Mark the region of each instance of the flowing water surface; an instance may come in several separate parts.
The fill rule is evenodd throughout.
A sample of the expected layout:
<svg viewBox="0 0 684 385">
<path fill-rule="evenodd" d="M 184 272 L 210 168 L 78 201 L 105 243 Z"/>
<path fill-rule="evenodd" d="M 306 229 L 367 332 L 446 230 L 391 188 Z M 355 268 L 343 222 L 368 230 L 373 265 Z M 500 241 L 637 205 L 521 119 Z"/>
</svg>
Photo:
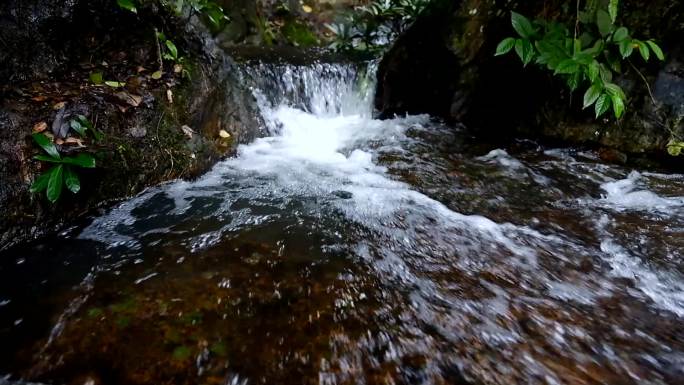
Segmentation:
<svg viewBox="0 0 684 385">
<path fill-rule="evenodd" d="M 271 135 L 239 148 L 239 152 L 196 181 L 178 181 L 156 187 L 52 239 L 11 250 L 0 256 L 0 374 L 0 384 L 26 381 L 63 384 L 682 384 L 684 369 L 684 175 L 660 174 L 604 164 L 591 152 L 542 148 L 524 141 L 504 150 L 477 141 L 463 128 L 446 126 L 424 115 L 382 121 L 371 119 L 372 68 L 359 71 L 356 65 L 320 64 L 305 66 L 254 64 L 245 68 L 244 80 L 252 85 Z"/>
</svg>

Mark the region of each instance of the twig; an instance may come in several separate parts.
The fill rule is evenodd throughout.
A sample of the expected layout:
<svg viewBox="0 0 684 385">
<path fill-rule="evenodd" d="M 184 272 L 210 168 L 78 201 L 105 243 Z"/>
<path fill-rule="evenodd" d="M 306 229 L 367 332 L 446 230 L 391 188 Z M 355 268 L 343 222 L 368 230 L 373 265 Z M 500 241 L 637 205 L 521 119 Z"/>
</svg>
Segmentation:
<svg viewBox="0 0 684 385">
<path fill-rule="evenodd" d="M 159 71 L 162 72 L 163 70 L 163 62 L 161 52 L 161 48 L 159 40 L 158 31 L 156 27 L 153 28 L 154 35 L 154 39 L 156 46 L 157 62 L 159 66 Z"/>
<path fill-rule="evenodd" d="M 657 105 L 656 101 L 653 95 L 648 81 L 639 69 L 633 64 L 631 60 L 627 59 L 627 60 L 630 65 L 637 73 L 642 79 L 644 82 L 647 88 L 648 93 L 654 105 L 658 106 Z"/>
</svg>

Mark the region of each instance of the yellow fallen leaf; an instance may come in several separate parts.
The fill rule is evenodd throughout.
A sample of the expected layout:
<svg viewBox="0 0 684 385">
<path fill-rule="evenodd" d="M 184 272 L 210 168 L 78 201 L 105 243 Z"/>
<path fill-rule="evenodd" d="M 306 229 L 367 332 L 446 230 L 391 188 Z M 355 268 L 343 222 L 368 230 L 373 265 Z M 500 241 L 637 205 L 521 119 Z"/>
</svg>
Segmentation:
<svg viewBox="0 0 684 385">
<path fill-rule="evenodd" d="M 302 8 L 302 10 L 306 13 L 311 13 L 313 11 L 312 7 L 307 5 L 303 5 Z"/>
<path fill-rule="evenodd" d="M 224 130 L 220 130 L 219 133 L 219 137 L 227 139 L 231 137 L 231 136 L 228 132 Z"/>
<path fill-rule="evenodd" d="M 55 110 L 59 110 L 66 106 L 66 102 L 60 102 L 53 105 L 53 109 Z"/>
</svg>

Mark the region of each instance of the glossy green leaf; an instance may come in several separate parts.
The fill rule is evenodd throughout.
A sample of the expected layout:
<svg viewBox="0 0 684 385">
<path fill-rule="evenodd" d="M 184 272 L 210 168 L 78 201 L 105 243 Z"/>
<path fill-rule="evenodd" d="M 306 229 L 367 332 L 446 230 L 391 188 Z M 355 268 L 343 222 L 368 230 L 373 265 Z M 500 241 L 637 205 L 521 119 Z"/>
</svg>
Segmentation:
<svg viewBox="0 0 684 385">
<path fill-rule="evenodd" d="M 511 19 L 512 25 L 514 29 L 520 36 L 524 38 L 528 38 L 534 35 L 534 29 L 530 21 L 524 16 L 520 14 L 515 12 L 511 12 Z"/>
<path fill-rule="evenodd" d="M 650 40 L 649 40 L 645 43 L 647 43 L 651 50 L 656 56 L 661 61 L 665 60 L 665 56 L 662 50 L 654 41 Z"/>
<path fill-rule="evenodd" d="M 78 175 L 74 172 L 72 168 L 68 166 L 64 168 L 64 179 L 66 187 L 74 194 L 79 192 L 81 187 L 80 182 Z"/>
<path fill-rule="evenodd" d="M 117 2 L 120 8 L 130 11 L 134 13 L 137 13 L 137 9 L 135 3 L 131 0 L 117 0 Z"/>
<path fill-rule="evenodd" d="M 626 58 L 630 56 L 633 52 L 634 47 L 632 42 L 631 39 L 626 39 L 619 42 L 619 50 L 622 57 L 622 58 Z"/>
<path fill-rule="evenodd" d="M 606 92 L 612 97 L 619 97 L 623 99 L 627 99 L 624 92 L 621 87 L 620 87 L 616 84 L 612 83 L 608 83 L 604 85 Z"/>
<path fill-rule="evenodd" d="M 30 192 L 33 193 L 39 193 L 43 191 L 47 188 L 49 179 L 51 174 L 50 172 L 46 172 L 37 177 L 36 179 L 33 183 L 30 188 Z"/>
<path fill-rule="evenodd" d="M 585 92 L 583 102 L 583 108 L 586 108 L 585 109 L 595 103 L 596 101 L 600 96 L 602 92 L 602 87 L 599 85 L 594 84 L 596 85 L 593 85 Z"/>
<path fill-rule="evenodd" d="M 515 43 L 515 50 L 525 66 L 531 62 L 534 58 L 534 49 L 532 45 L 529 40 L 521 39 L 517 39 Z"/>
<path fill-rule="evenodd" d="M 50 202 L 55 203 L 59 198 L 61 194 L 63 182 L 63 168 L 64 166 L 60 164 L 56 166 L 51 170 L 47 186 L 47 197 Z"/>
<path fill-rule="evenodd" d="M 85 168 L 96 168 L 96 161 L 94 157 L 90 154 L 85 153 L 81 153 L 73 157 L 66 157 L 63 159 L 63 163 L 69 164 Z"/>
<path fill-rule="evenodd" d="M 582 80 L 583 75 L 581 71 L 579 71 L 572 73 L 568 78 L 566 82 L 571 91 L 575 91 L 578 87 Z"/>
<path fill-rule="evenodd" d="M 634 40 L 634 42 L 638 47 L 639 52 L 642 57 L 646 62 L 650 59 L 650 52 L 647 44 L 639 40 Z"/>
<path fill-rule="evenodd" d="M 506 38 L 499 43 L 496 49 L 495 57 L 496 56 L 498 56 L 503 55 L 511 51 L 515 45 L 516 41 L 514 38 Z"/>
<path fill-rule="evenodd" d="M 595 59 L 591 64 L 587 66 L 586 71 L 587 76 L 592 84 L 593 83 L 598 79 L 600 71 L 600 66 L 599 64 Z"/>
<path fill-rule="evenodd" d="M 63 161 L 64 160 L 40 154 L 35 156 L 34 155 L 33 159 L 46 162 L 55 163 L 63 163 Z"/>
<path fill-rule="evenodd" d="M 77 119 L 80 124 L 84 127 L 92 129 L 93 128 L 93 124 L 83 115 L 77 115 Z"/>
<path fill-rule="evenodd" d="M 178 57 L 178 52 L 177 48 L 173 42 L 169 40 L 167 40 L 166 39 L 165 44 L 170 54 L 173 58 L 173 59 L 177 59 Z"/>
<path fill-rule="evenodd" d="M 555 73 L 558 74 L 571 74 L 579 71 L 579 64 L 572 59 L 566 59 L 560 63 L 556 69 Z"/>
<path fill-rule="evenodd" d="M 71 120 L 70 123 L 70 127 L 81 136 L 84 137 L 86 133 L 86 127 L 83 126 L 79 121 L 75 120 Z"/>
<path fill-rule="evenodd" d="M 623 98 L 618 95 L 611 95 L 612 104 L 614 112 L 615 117 L 618 119 L 623 115 L 625 109 L 624 102 Z"/>
<path fill-rule="evenodd" d="M 619 27 L 615 32 L 613 36 L 613 41 L 616 42 L 620 42 L 628 38 L 629 34 L 628 29 L 624 27 Z"/>
<path fill-rule="evenodd" d="M 595 104 L 595 108 L 596 118 L 600 117 L 602 115 L 610 108 L 611 99 L 609 95 L 607 94 L 603 94 L 596 100 Z"/>
<path fill-rule="evenodd" d="M 54 158 L 59 159 L 61 158 L 59 153 L 53 142 L 46 136 L 42 133 L 36 133 L 32 135 L 34 141 L 47 153 Z"/>
</svg>

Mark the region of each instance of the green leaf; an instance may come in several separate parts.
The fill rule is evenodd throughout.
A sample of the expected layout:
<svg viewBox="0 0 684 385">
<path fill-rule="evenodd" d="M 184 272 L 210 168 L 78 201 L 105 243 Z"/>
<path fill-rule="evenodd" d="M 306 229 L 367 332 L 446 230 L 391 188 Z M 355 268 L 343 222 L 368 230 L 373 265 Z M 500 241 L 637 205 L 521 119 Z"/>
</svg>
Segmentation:
<svg viewBox="0 0 684 385">
<path fill-rule="evenodd" d="M 595 60 L 586 68 L 586 73 L 590 81 L 590 82 L 594 83 L 598 78 L 599 77 L 600 67 L 599 63 Z"/>
<path fill-rule="evenodd" d="M 628 38 L 629 34 L 628 29 L 624 27 L 619 27 L 615 32 L 613 36 L 613 41 L 618 43 Z"/>
<path fill-rule="evenodd" d="M 643 42 L 638 40 L 634 40 L 634 42 L 638 47 L 640 53 L 642 57 L 647 62 L 650 58 L 650 52 L 648 46 Z"/>
<path fill-rule="evenodd" d="M 584 97 L 584 103 L 583 108 L 585 109 L 595 103 L 597 99 L 598 99 L 602 92 L 602 88 L 600 85 L 594 84 L 585 92 Z"/>
<path fill-rule="evenodd" d="M 594 60 L 592 56 L 586 53 L 583 53 L 579 52 L 581 53 L 576 53 L 573 57 L 574 61 L 575 61 L 579 64 L 587 66 L 591 64 Z"/>
<path fill-rule="evenodd" d="M 63 161 L 62 159 L 58 159 L 50 156 L 42 155 L 37 155 L 33 157 L 33 159 L 46 162 L 55 163 L 63 163 Z"/>
<path fill-rule="evenodd" d="M 570 91 L 575 91 L 578 87 L 582 79 L 582 73 L 581 71 L 577 71 L 572 74 L 568 77 L 567 82 L 568 87 L 572 90 Z"/>
<path fill-rule="evenodd" d="M 82 126 L 80 122 L 76 120 L 71 120 L 70 123 L 70 127 L 75 131 L 81 136 L 84 137 L 86 133 L 86 127 Z"/>
<path fill-rule="evenodd" d="M 625 109 L 624 100 L 618 95 L 611 95 L 612 104 L 614 112 L 616 119 L 619 119 L 623 114 Z"/>
<path fill-rule="evenodd" d="M 509 37 L 501 41 L 497 47 L 496 50 L 495 56 L 498 56 L 503 55 L 511 51 L 515 45 L 516 42 L 514 38 Z"/>
<path fill-rule="evenodd" d="M 74 165 L 85 168 L 96 168 L 96 162 L 95 158 L 91 155 L 86 153 L 81 153 L 73 157 L 66 157 L 63 159 L 63 163 Z"/>
<path fill-rule="evenodd" d="M 534 35 L 535 31 L 530 21 L 524 16 L 520 14 L 515 12 L 511 12 L 511 19 L 512 25 L 514 29 L 520 36 L 524 38 L 528 38 Z"/>
<path fill-rule="evenodd" d="M 654 41 L 650 40 L 646 42 L 658 59 L 662 61 L 665 60 L 665 56 L 662 50 Z"/>
<path fill-rule="evenodd" d="M 631 39 L 625 39 L 619 42 L 619 47 L 620 53 L 623 59 L 629 57 L 633 52 L 634 47 L 632 42 Z"/>
<path fill-rule="evenodd" d="M 34 141 L 47 153 L 53 158 L 60 159 L 61 157 L 54 144 L 48 137 L 41 133 L 36 133 L 32 135 Z"/>
<path fill-rule="evenodd" d="M 79 192 L 81 187 L 80 182 L 78 175 L 74 172 L 72 168 L 67 166 L 64 170 L 64 179 L 66 186 L 71 192 L 75 194 Z"/>
<path fill-rule="evenodd" d="M 611 71 L 605 64 L 601 63 L 600 66 L 600 76 L 602 80 L 604 83 L 608 83 L 612 82 L 612 80 L 613 76 Z"/>
<path fill-rule="evenodd" d="M 126 84 L 122 82 L 112 81 L 105 81 L 104 84 L 110 87 L 115 88 L 119 88 L 124 86 Z"/>
<path fill-rule="evenodd" d="M 93 124 L 83 115 L 77 115 L 77 118 L 80 124 L 84 127 L 92 129 L 93 128 Z"/>
<path fill-rule="evenodd" d="M 54 167 L 50 172 L 47 188 L 47 192 L 46 192 L 48 200 L 52 203 L 55 203 L 59 198 L 61 194 L 63 182 L 63 165 L 60 164 Z"/>
<path fill-rule="evenodd" d="M 674 156 L 679 156 L 682 152 L 682 150 L 683 148 L 679 146 L 667 146 L 667 150 L 669 155 Z"/>
<path fill-rule="evenodd" d="M 598 10 L 596 14 L 596 23 L 600 33 L 604 37 L 609 35 L 613 30 L 614 26 L 612 20 L 610 16 L 606 11 L 602 10 Z"/>
<path fill-rule="evenodd" d="M 525 66 L 531 62 L 534 58 L 534 48 L 529 40 L 521 39 L 517 39 L 515 43 L 515 50 Z"/>
<path fill-rule="evenodd" d="M 668 153 L 672 156 L 677 156 L 681 155 L 684 150 L 684 142 L 679 142 L 674 139 L 671 139 L 667 145 L 667 149 Z"/>
<path fill-rule="evenodd" d="M 93 83 L 97 85 L 99 85 L 103 83 L 103 73 L 101 72 L 94 72 L 89 75 L 89 80 Z"/>
<path fill-rule="evenodd" d="M 611 99 L 609 95 L 604 93 L 596 100 L 595 104 L 595 108 L 596 118 L 597 118 L 604 114 L 609 109 L 610 105 Z"/>
<path fill-rule="evenodd" d="M 613 83 L 608 83 L 604 85 L 605 88 L 607 93 L 612 97 L 619 97 L 623 99 L 627 99 L 626 98 L 624 91 L 617 85 Z"/>
<path fill-rule="evenodd" d="M 166 47 L 167 47 L 169 52 L 173 58 L 174 60 L 178 58 L 178 52 L 177 48 L 173 42 L 169 40 L 166 40 L 165 43 Z"/>
<path fill-rule="evenodd" d="M 570 74 L 575 73 L 579 71 L 579 64 L 577 63 L 572 59 L 566 59 L 561 62 L 556 69 L 555 73 L 558 74 Z"/>
<path fill-rule="evenodd" d="M 117 2 L 120 8 L 130 11 L 134 13 L 137 13 L 137 9 L 133 0 L 117 0 Z"/>
<path fill-rule="evenodd" d="M 615 23 L 618 14 L 619 0 L 610 0 L 609 3 L 608 9 L 612 22 Z"/>
<path fill-rule="evenodd" d="M 161 71 L 155 71 L 155 72 L 151 74 L 151 78 L 155 80 L 158 80 L 162 78 L 163 72 Z"/>
<path fill-rule="evenodd" d="M 33 193 L 39 193 L 46 189 L 48 185 L 49 178 L 51 173 L 50 172 L 46 172 L 42 174 L 33 182 L 33 183 L 30 188 L 30 192 Z"/>
</svg>

